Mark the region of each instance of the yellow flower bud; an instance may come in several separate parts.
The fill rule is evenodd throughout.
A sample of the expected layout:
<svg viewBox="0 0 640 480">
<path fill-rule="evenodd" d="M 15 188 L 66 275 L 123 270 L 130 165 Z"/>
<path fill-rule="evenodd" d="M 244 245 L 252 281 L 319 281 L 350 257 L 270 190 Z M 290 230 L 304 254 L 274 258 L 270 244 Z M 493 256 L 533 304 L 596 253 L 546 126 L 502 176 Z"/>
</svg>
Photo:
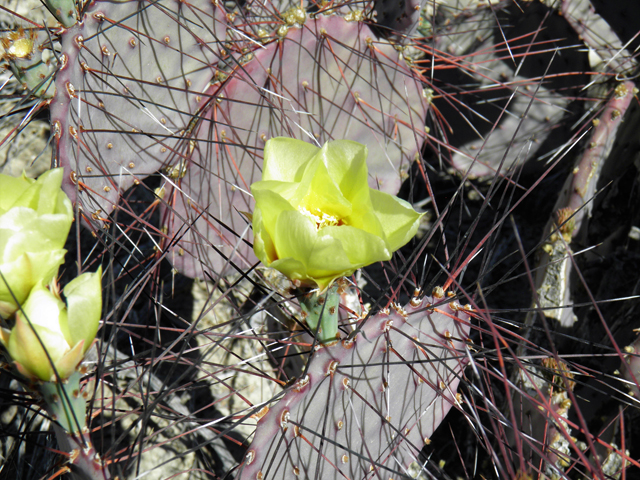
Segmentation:
<svg viewBox="0 0 640 480">
<path fill-rule="evenodd" d="M 6 318 L 14 313 L 19 305 L 26 300 L 31 289 L 38 283 L 48 284 L 56 275 L 66 252 L 63 248 L 73 220 L 73 209 L 70 201 L 61 189 L 63 169 L 48 170 L 35 181 L 26 177 L 16 178 L 0 174 L 0 315 Z"/>
<path fill-rule="evenodd" d="M 61 379 L 67 378 L 74 372 L 86 351 L 91 345 L 98 329 L 102 306 L 101 268 L 95 273 L 85 273 L 70 282 L 64 289 L 66 304 L 61 300 L 55 288 L 51 291 L 40 283 L 32 289 L 26 301 L 16 313 L 14 326 L 10 331 L 3 328 L 0 332 L 0 340 L 4 345 L 21 374 L 29 378 L 36 378 L 46 382 L 55 380 L 54 367 Z"/>
</svg>

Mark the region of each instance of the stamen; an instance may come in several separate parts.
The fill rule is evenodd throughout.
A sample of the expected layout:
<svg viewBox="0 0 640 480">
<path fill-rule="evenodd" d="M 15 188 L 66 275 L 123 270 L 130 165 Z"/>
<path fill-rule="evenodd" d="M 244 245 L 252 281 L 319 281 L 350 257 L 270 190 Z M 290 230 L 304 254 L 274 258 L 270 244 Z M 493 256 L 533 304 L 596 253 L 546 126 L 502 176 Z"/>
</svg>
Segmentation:
<svg viewBox="0 0 640 480">
<path fill-rule="evenodd" d="M 315 224 L 317 230 L 330 226 L 339 226 L 344 224 L 342 220 L 334 216 L 321 211 L 316 208 L 313 213 L 304 207 L 299 207 L 299 212 L 311 219 Z"/>
</svg>

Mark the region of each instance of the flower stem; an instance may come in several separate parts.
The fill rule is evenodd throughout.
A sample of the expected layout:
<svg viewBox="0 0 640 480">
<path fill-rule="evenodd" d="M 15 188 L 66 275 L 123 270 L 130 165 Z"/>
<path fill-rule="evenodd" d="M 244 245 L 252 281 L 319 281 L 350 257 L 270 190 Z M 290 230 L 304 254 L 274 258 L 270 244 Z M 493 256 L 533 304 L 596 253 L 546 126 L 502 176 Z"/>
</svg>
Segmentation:
<svg viewBox="0 0 640 480">
<path fill-rule="evenodd" d="M 47 411 L 51 416 L 63 429 L 72 434 L 82 432 L 85 426 L 86 406 L 85 400 L 81 394 L 79 382 L 80 378 L 80 372 L 75 372 L 70 377 L 59 382 L 45 382 L 40 385 L 39 389 L 44 398 Z"/>
<path fill-rule="evenodd" d="M 316 291 L 303 295 L 300 300 L 300 304 L 302 309 L 302 315 L 310 328 L 317 336 L 319 342 L 324 344 L 338 340 L 338 309 L 340 301 L 340 295 L 338 292 L 338 282 L 334 282 L 324 293 L 320 294 Z"/>
<path fill-rule="evenodd" d="M 74 372 L 70 377 L 59 382 L 45 382 L 40 385 L 39 389 L 45 401 L 45 408 L 54 421 L 54 429 L 60 448 L 69 454 L 69 464 L 75 466 L 75 471 L 79 473 L 79 478 L 94 480 L 110 480 L 110 475 L 92 444 L 89 433 L 86 427 L 86 402 L 80 390 L 80 379 L 82 375 L 78 372 Z"/>
</svg>

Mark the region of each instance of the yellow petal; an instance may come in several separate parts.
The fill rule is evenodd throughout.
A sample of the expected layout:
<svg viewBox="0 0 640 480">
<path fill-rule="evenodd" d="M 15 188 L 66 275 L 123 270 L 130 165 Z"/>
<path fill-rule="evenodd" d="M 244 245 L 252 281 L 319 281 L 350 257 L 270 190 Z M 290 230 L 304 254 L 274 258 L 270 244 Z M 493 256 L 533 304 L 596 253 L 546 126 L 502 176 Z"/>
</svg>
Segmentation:
<svg viewBox="0 0 640 480">
<path fill-rule="evenodd" d="M 17 305 L 25 302 L 31 291 L 37 283 L 48 284 L 57 274 L 59 267 L 63 262 L 66 249 L 33 253 L 24 253 L 14 260 L 0 265 L 0 269 L 5 280 L 0 277 L 0 312 L 5 318 L 17 311 Z"/>
<path fill-rule="evenodd" d="M 276 223 L 276 233 L 274 241 L 279 259 L 293 259 L 304 267 L 298 275 L 291 277 L 293 272 L 280 270 L 275 262 L 271 266 L 278 269 L 291 278 L 298 279 L 306 278 L 313 279 L 325 279 L 324 284 L 336 278 L 353 273 L 355 269 L 344 250 L 341 241 L 329 235 L 319 235 L 313 222 L 307 217 L 296 211 L 286 211 L 281 214 Z M 287 263 L 288 270 L 292 267 L 293 263 Z"/>
<path fill-rule="evenodd" d="M 55 368 L 59 377 L 63 379 L 67 378 L 72 374 L 73 374 L 82 360 L 85 351 L 85 344 L 84 340 L 80 340 L 72 349 L 68 351 L 59 359 L 55 363 Z M 86 347 L 89 348 L 93 342 L 90 342 Z M 54 381 L 54 378 L 50 379 Z"/>
<path fill-rule="evenodd" d="M 313 171 L 311 168 L 304 173 L 311 176 L 310 182 L 310 186 L 301 204 L 307 210 L 312 213 L 321 212 L 340 219 L 347 217 L 352 214 L 352 209 L 351 202 L 345 198 L 339 187 L 332 178 L 326 165 L 322 162 L 315 162 Z"/>
<path fill-rule="evenodd" d="M 7 211 L 13 206 L 16 201 L 35 181 L 26 177 L 24 174 L 20 177 L 13 177 L 8 175 L 0 174 L 0 191 L 3 193 L 0 196 L 0 214 L 1 214 Z"/>
<path fill-rule="evenodd" d="M 258 182 L 253 184 L 251 188 L 256 204 L 256 210 L 260 210 L 260 220 L 268 234 L 273 238 L 275 231 L 275 223 L 280 213 L 287 210 L 296 210 L 291 204 L 283 195 L 291 192 L 286 192 L 286 186 L 296 184 L 284 184 L 281 182 Z M 256 225 L 259 221 L 254 218 L 253 225 Z"/>
<path fill-rule="evenodd" d="M 253 215 L 253 229 L 254 239 L 253 246 L 254 252 L 259 260 L 267 266 L 268 266 L 273 262 L 277 260 L 277 253 L 270 234 L 266 230 L 265 226 L 262 220 L 261 209 L 256 208 Z"/>
<path fill-rule="evenodd" d="M 67 284 L 63 291 L 66 299 L 67 309 L 67 314 L 60 317 L 60 325 L 63 332 L 67 331 L 66 337 L 70 345 L 75 345 L 82 340 L 87 349 L 92 343 L 98 330 L 102 309 L 102 284 L 101 279 L 102 271 L 100 266 L 96 273 L 84 273 Z"/>
<path fill-rule="evenodd" d="M 21 374 L 27 372 L 28 376 L 36 377 L 44 381 L 49 381 L 53 373 L 52 362 L 58 359 L 53 357 L 51 362 L 48 358 L 32 328 L 21 316 L 17 316 L 15 325 L 10 336 L 7 348 L 12 360 L 20 364 Z M 39 330 L 39 337 L 44 341 L 47 336 L 42 334 L 43 332 Z"/>
<path fill-rule="evenodd" d="M 291 138 L 277 137 L 269 140 L 265 145 L 263 167 L 262 180 L 274 180 L 288 182 L 300 182 L 301 169 L 311 158 L 317 154 L 319 148 L 309 143 Z"/>
<path fill-rule="evenodd" d="M 6 319 L 17 310 L 19 304 L 23 304 L 26 300 L 31 289 L 35 284 L 32 273 L 31 264 L 27 255 L 21 255 L 20 257 L 11 262 L 0 265 L 0 272 L 2 272 L 0 279 L 0 314 Z"/>
<path fill-rule="evenodd" d="M 360 229 L 347 226 L 339 227 L 327 227 L 319 232 L 323 237 L 327 236 L 341 243 L 341 247 L 347 256 L 354 270 L 380 261 L 385 261 L 391 259 L 392 253 L 388 248 L 384 239 Z"/>
<path fill-rule="evenodd" d="M 389 250 L 393 252 L 405 245 L 416 233 L 420 222 L 420 218 L 424 215 L 417 212 L 413 209 L 409 203 L 392 195 L 371 189 L 371 198 L 374 210 L 384 230 Z"/>
<path fill-rule="evenodd" d="M 368 152 L 366 146 L 353 141 L 345 140 L 336 140 L 338 141 L 328 142 L 322 147 L 321 155 L 325 166 L 334 183 L 339 186 L 342 193 L 348 200 L 352 201 L 357 196 L 359 192 L 366 191 L 368 187 L 367 169 L 366 160 Z"/>
</svg>

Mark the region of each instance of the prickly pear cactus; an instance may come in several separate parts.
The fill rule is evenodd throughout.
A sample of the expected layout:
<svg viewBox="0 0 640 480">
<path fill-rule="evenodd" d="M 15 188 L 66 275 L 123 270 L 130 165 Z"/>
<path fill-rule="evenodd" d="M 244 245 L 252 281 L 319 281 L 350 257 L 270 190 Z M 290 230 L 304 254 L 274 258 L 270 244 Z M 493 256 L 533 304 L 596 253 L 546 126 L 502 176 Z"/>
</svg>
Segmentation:
<svg viewBox="0 0 640 480">
<path fill-rule="evenodd" d="M 262 150 L 267 139 L 277 136 L 287 136 L 321 144 L 330 140 L 345 138 L 363 143 L 369 149 L 368 164 L 371 186 L 396 194 L 425 138 L 423 124 L 426 112 L 421 85 L 399 58 L 398 53 L 390 43 L 378 39 L 364 23 L 347 21 L 340 15 L 307 18 L 301 28 L 281 28 L 282 37 L 244 57 L 248 62 L 233 71 L 227 79 L 211 86 L 204 96 L 213 98 L 195 131 L 195 146 L 181 182 L 167 182 L 166 206 L 171 213 L 164 215 L 169 239 L 184 234 L 183 241 L 170 247 L 169 258 L 178 269 L 189 276 L 203 277 L 202 270 L 207 267 L 219 272 L 226 259 L 246 267 L 255 261 L 249 247 L 229 233 L 228 226 L 233 225 L 238 233 L 245 229 L 246 221 L 240 212 L 253 211 L 252 199 L 248 193 L 250 184 L 260 179 Z M 184 219 L 192 227 L 185 230 Z M 208 248 L 211 241 L 216 249 Z"/>
<path fill-rule="evenodd" d="M 78 200 L 86 219 L 98 221 L 106 218 L 127 188 L 166 165 L 177 162 L 185 156 L 184 139 L 189 137 L 195 114 L 205 101 L 202 95 L 214 74 L 219 57 L 219 39 L 224 37 L 226 18 L 223 10 L 207 1 L 196 6 L 182 2 L 169 0 L 156 2 L 93 1 L 88 7 L 82 20 L 62 34 L 61 66 L 56 78 L 56 95 L 51 104 L 51 121 L 56 140 L 56 159 L 67 170 L 66 189 L 72 200 Z"/>
<path fill-rule="evenodd" d="M 467 358 L 464 345 L 469 331 L 468 307 L 462 307 L 455 301 L 433 307 L 434 297 L 415 298 L 404 308 L 396 307 L 391 311 L 386 310 L 366 320 L 356 338 L 341 341 L 333 345 L 319 348 L 309 362 L 307 371 L 276 404 L 263 407 L 253 441 L 240 468 L 240 479 L 259 479 L 336 478 L 394 478 L 398 475 L 406 475 L 410 465 L 417 460 L 421 449 L 451 407 L 459 402 L 456 391 Z"/>
<path fill-rule="evenodd" d="M 388 33 L 394 35 L 410 37 L 418 27 L 422 8 L 424 4 L 429 4 L 429 2 L 424 0 L 400 0 L 376 0 L 374 3 L 375 16 L 377 24 L 388 29 Z"/>
<path fill-rule="evenodd" d="M 462 93 L 455 89 L 450 91 L 455 97 L 445 96 L 446 101 L 435 100 L 435 106 L 447 120 L 447 124 L 437 126 L 455 148 L 450 152 L 450 163 L 455 169 L 472 177 L 489 178 L 516 168 L 535 156 L 541 145 L 548 141 L 548 145 L 558 143 L 556 136 L 564 119 L 570 111 L 569 105 L 580 93 L 578 86 L 583 86 L 587 79 L 580 72 L 589 71 L 587 55 L 577 50 L 556 57 L 543 47 L 558 38 L 561 50 L 569 50 L 580 41 L 567 21 L 541 2 L 529 2 L 517 14 L 514 5 L 505 2 L 495 10 L 485 8 L 479 3 L 473 8 L 451 11 L 457 12 L 443 28 L 443 35 L 435 35 L 435 48 L 462 60 L 457 64 L 458 72 L 446 75 L 454 85 L 467 84 L 472 87 Z M 539 26 L 544 23 L 546 28 L 540 32 Z M 449 91 L 446 83 L 442 88 Z M 436 84 L 438 93 L 441 84 Z M 530 40 L 535 35 L 535 43 Z"/>
</svg>

